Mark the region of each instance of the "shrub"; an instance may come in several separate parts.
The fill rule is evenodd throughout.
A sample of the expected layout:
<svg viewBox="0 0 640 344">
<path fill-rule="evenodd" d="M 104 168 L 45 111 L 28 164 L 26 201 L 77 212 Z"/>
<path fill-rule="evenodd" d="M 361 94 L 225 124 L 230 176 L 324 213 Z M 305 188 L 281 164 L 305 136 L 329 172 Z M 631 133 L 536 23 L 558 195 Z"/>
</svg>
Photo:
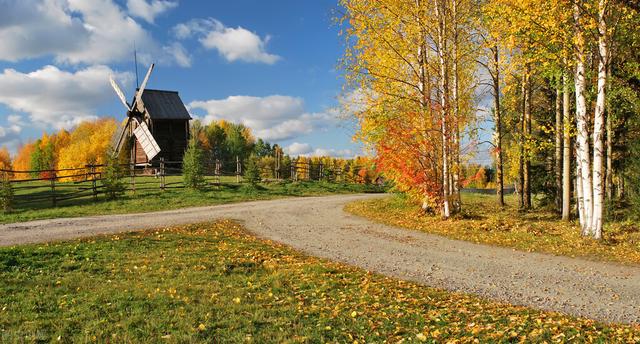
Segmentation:
<svg viewBox="0 0 640 344">
<path fill-rule="evenodd" d="M 255 185 L 259 183 L 261 179 L 260 172 L 256 156 L 252 154 L 248 159 L 245 166 L 244 178 L 252 185 Z"/>
<path fill-rule="evenodd" d="M 185 186 L 194 189 L 200 189 L 205 185 L 204 174 L 204 167 L 203 162 L 204 154 L 202 149 L 196 139 L 191 139 L 183 158 L 183 177 Z"/>
<path fill-rule="evenodd" d="M 106 162 L 105 169 L 102 175 L 102 182 L 105 188 L 105 192 L 107 199 L 111 200 L 119 197 L 125 192 L 126 188 L 126 182 L 122 180 L 124 173 L 123 169 L 118 158 L 108 154 L 105 160 Z"/>
<path fill-rule="evenodd" d="M 8 213 L 12 210 L 14 193 L 10 182 L 7 176 L 2 176 L 0 182 L 0 207 L 4 213 Z"/>
</svg>

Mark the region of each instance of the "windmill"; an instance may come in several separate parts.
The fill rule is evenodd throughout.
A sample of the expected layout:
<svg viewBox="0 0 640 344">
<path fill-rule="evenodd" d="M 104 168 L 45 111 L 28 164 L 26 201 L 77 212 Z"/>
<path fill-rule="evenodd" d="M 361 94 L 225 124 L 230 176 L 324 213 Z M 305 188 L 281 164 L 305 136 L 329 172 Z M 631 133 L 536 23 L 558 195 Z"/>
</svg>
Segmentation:
<svg viewBox="0 0 640 344">
<path fill-rule="evenodd" d="M 114 156 L 119 155 L 125 142 L 124 137 L 129 132 L 133 121 L 137 125 L 133 132 L 136 138 L 142 147 L 146 155 L 148 160 L 152 160 L 160 152 L 160 148 L 150 131 L 144 119 L 145 109 L 142 99 L 143 94 L 152 71 L 155 65 L 152 63 L 145 77 L 141 86 L 136 93 L 132 105 L 129 105 L 123 92 L 115 80 L 110 75 L 110 83 L 124 106 L 127 110 L 127 122 L 117 135 L 114 144 Z"/>
<path fill-rule="evenodd" d="M 182 160 L 189 136 L 189 121 L 191 117 L 176 91 L 153 90 L 146 88 L 150 76 L 154 68 L 154 64 L 151 64 L 141 85 L 137 90 L 131 104 L 127 102 L 125 94 L 115 80 L 110 76 L 110 82 L 118 97 L 127 110 L 127 118 L 126 122 L 113 138 L 114 156 L 118 156 L 126 145 L 127 137 L 135 136 L 135 143 L 131 158 L 133 164 L 144 165 L 150 163 L 155 157 L 162 157 L 166 160 L 178 162 Z"/>
</svg>

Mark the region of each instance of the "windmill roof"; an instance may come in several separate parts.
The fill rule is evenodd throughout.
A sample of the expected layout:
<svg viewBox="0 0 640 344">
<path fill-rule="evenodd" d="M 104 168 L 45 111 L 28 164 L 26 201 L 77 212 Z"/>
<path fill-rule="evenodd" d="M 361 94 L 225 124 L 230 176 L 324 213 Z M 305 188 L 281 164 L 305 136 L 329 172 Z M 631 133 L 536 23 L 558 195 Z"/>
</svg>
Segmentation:
<svg viewBox="0 0 640 344">
<path fill-rule="evenodd" d="M 156 120 L 164 120 L 166 119 L 171 120 L 175 119 L 190 120 L 191 118 L 184 104 L 176 91 L 145 89 L 142 95 L 142 100 L 151 119 Z"/>
</svg>

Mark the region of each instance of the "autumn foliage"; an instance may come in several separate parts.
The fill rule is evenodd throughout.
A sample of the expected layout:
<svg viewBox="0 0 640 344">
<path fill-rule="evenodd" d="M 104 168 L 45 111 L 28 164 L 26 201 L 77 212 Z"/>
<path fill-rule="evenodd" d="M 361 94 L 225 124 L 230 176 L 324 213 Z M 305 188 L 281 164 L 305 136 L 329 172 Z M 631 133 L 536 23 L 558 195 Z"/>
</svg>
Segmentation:
<svg viewBox="0 0 640 344">
<path fill-rule="evenodd" d="M 13 161 L 13 170 L 18 171 L 14 175 L 14 179 L 25 179 L 30 177 L 41 178 L 51 178 L 53 172 L 48 170 L 60 170 L 82 168 L 89 164 L 104 164 L 107 151 L 116 128 L 116 120 L 108 118 L 87 122 L 83 122 L 71 131 L 63 129 L 51 135 L 44 133 L 40 139 L 27 143 L 20 147 Z M 60 171 L 57 176 L 71 176 L 78 173 L 71 171 Z M 27 173 L 19 171 L 41 171 Z M 0 160 L 2 155 L 0 150 Z"/>
</svg>

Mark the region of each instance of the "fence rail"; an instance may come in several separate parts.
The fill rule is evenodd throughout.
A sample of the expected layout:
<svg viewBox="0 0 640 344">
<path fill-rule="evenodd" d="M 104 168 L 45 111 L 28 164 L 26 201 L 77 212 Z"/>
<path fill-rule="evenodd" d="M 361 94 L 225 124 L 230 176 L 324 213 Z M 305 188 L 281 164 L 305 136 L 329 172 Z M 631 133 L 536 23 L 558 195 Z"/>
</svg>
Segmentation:
<svg viewBox="0 0 640 344">
<path fill-rule="evenodd" d="M 41 170 L 14 170 L 0 169 L 0 180 L 8 180 L 14 193 L 13 200 L 15 206 L 48 203 L 54 207 L 63 202 L 81 199 L 90 199 L 97 200 L 99 196 L 106 193 L 103 175 L 106 165 L 102 164 L 88 164 L 83 167 Z M 294 159 L 288 164 L 283 164 L 279 161 L 272 166 L 259 166 L 258 168 L 262 181 L 267 182 L 312 180 L 317 181 L 339 182 L 356 181 L 361 177 L 358 173 L 366 167 L 360 166 L 326 166 L 322 163 Z M 183 175 L 182 161 L 166 161 L 161 159 L 155 163 L 142 165 L 120 164 L 123 172 L 121 179 L 128 180 L 125 184 L 126 190 L 135 194 L 138 191 L 161 190 L 183 188 L 185 184 L 176 181 L 168 182 L 166 177 Z M 204 176 L 214 178 L 207 181 L 210 185 L 218 186 L 222 184 L 222 177 L 232 177 L 236 183 L 242 183 L 244 162 L 237 158 L 232 161 L 216 160 L 204 166 Z"/>
</svg>

